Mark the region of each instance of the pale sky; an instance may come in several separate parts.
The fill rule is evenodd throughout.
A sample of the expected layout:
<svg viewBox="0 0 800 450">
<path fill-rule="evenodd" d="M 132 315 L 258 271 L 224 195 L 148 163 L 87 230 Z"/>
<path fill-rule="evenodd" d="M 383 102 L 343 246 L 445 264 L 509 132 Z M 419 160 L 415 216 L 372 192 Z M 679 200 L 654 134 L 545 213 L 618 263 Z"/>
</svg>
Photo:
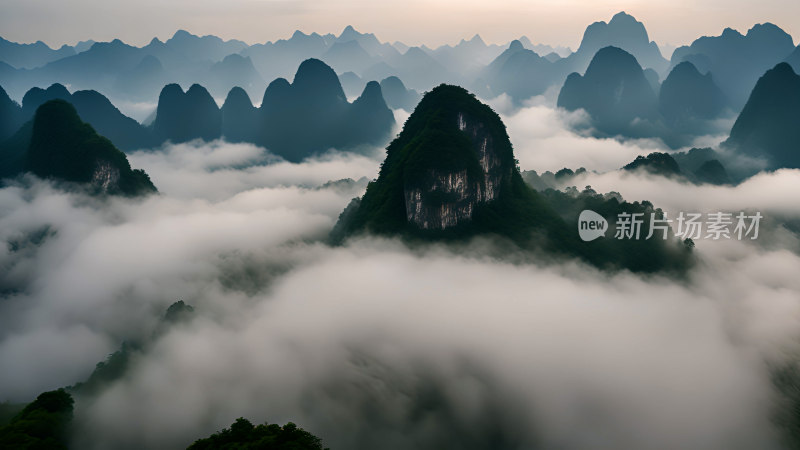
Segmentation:
<svg viewBox="0 0 800 450">
<path fill-rule="evenodd" d="M 719 35 L 725 26 L 744 32 L 756 23 L 773 22 L 794 36 L 796 45 L 800 34 L 800 1 L 794 0 L 479 0 L 411 0 L 399 1 L 377 0 L 221 0 L 0 0 L 0 37 L 19 42 L 43 41 L 54 47 L 88 39 L 103 41 L 119 38 L 130 44 L 144 45 L 154 36 L 166 40 L 179 28 L 197 34 L 214 34 L 226 39 L 236 38 L 251 44 L 289 37 L 294 30 L 337 34 L 349 23 L 361 32 L 373 32 L 382 41 L 402 41 L 411 45 L 426 44 L 431 47 L 446 43 L 454 43 L 478 33 L 488 42 L 504 43 L 523 34 L 535 42 L 576 48 L 587 25 L 598 20 L 608 21 L 614 13 L 624 10 L 645 24 L 652 40 L 662 44 L 685 44 L 702 35 Z"/>
</svg>

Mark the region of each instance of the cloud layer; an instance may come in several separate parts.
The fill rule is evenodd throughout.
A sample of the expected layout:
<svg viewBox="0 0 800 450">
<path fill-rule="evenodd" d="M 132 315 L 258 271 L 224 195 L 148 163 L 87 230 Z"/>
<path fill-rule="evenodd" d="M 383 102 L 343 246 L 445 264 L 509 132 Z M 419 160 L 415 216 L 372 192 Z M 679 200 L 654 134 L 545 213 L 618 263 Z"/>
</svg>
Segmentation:
<svg viewBox="0 0 800 450">
<path fill-rule="evenodd" d="M 382 157 L 334 153 L 296 165 L 275 161 L 256 147 L 217 142 L 168 146 L 159 152 L 133 154 L 132 165 L 147 170 L 162 193 L 144 200 L 95 199 L 28 177 L 0 191 L 0 340 L 0 400 L 27 401 L 42 391 L 84 380 L 96 364 L 126 340 L 149 340 L 167 306 L 179 298 L 196 307 L 197 317 L 156 338 L 134 358 L 128 374 L 95 396 L 78 398 L 75 445 L 81 448 L 168 448 L 184 446 L 227 425 L 241 415 L 258 422 L 295 422 L 320 436 L 330 448 L 627 448 L 775 448 L 778 440 L 770 419 L 776 401 L 768 367 L 796 355 L 800 325 L 800 242 L 784 224 L 800 217 L 792 198 L 800 182 L 800 170 L 759 175 L 736 187 L 695 186 L 636 174 L 588 174 L 573 181 L 603 191 L 617 190 L 630 200 L 648 199 L 668 210 L 759 209 L 774 220 L 759 241 L 705 241 L 697 244 L 698 264 L 686 280 L 603 273 L 575 262 L 520 264 L 483 255 L 496 244 L 480 239 L 458 249 L 435 246 L 412 250 L 395 240 L 364 238 L 333 249 L 323 241 L 349 199 L 364 192 L 365 182 L 326 183 L 331 180 L 375 178 Z M 583 166 L 595 170 L 615 168 L 650 149 L 647 143 L 620 144 L 569 135 L 554 111 L 535 105 L 504 117 L 523 168 L 548 169 Z"/>
</svg>

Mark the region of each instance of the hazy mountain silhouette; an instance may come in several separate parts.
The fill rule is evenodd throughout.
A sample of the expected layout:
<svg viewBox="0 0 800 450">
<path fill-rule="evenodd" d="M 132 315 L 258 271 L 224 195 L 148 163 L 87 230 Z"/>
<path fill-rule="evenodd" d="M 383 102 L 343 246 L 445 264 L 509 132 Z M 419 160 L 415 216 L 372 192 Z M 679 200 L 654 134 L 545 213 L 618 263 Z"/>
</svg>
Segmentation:
<svg viewBox="0 0 800 450">
<path fill-rule="evenodd" d="M 43 104 L 50 100 L 59 99 L 72 103 L 83 121 L 87 122 L 100 133 L 109 139 L 119 148 L 128 151 L 152 147 L 156 143 L 148 130 L 137 122 L 121 113 L 106 97 L 95 91 L 78 91 L 72 94 L 61 84 L 53 84 L 45 90 L 38 88 L 33 88 L 27 92 L 23 98 L 22 113 L 23 120 L 30 120 L 37 109 Z"/>
<path fill-rule="evenodd" d="M 533 51 L 540 55 L 548 55 L 552 53 L 559 57 L 557 59 L 565 58 L 574 52 L 569 47 L 561 46 L 554 46 L 538 43 L 540 44 L 535 44 L 526 36 L 521 36 L 518 40 L 522 43 L 524 47 Z"/>
<path fill-rule="evenodd" d="M 299 161 L 308 156 L 332 148 L 348 148 L 364 144 L 377 144 L 387 137 L 394 123 L 393 116 L 383 99 L 380 87 L 377 83 L 369 83 L 360 97 L 351 105 L 347 100 L 338 78 L 333 70 L 320 60 L 308 59 L 300 65 L 292 83 L 282 78 L 273 81 L 265 92 L 261 107 L 262 123 L 262 133 L 257 139 L 258 144 L 291 161 Z"/>
<path fill-rule="evenodd" d="M 283 39 L 273 42 L 267 42 L 263 44 L 255 44 L 244 50 L 239 54 L 251 57 L 256 68 L 266 80 L 282 77 L 285 78 L 291 76 L 302 61 L 311 57 L 318 58 L 328 49 L 329 43 L 336 39 L 332 36 L 323 36 L 317 33 L 306 34 L 298 30 L 294 32 L 290 39 Z"/>
<path fill-rule="evenodd" d="M 70 93 L 62 84 L 56 83 L 51 85 L 46 89 L 35 87 L 26 92 L 22 100 L 22 112 L 25 121 L 32 119 L 36 111 L 41 105 L 50 100 L 59 99 L 70 101 L 71 97 Z"/>
<path fill-rule="evenodd" d="M 132 196 L 155 192 L 156 190 L 146 173 L 140 170 L 132 170 L 124 153 L 116 149 L 109 140 L 97 134 L 90 125 L 82 122 L 74 106 L 62 100 L 51 100 L 39 107 L 34 117 L 29 148 L 26 155 L 25 169 L 40 177 L 85 184 L 102 193 L 127 195 Z"/>
<path fill-rule="evenodd" d="M 258 109 L 254 107 L 250 98 L 244 89 L 235 86 L 228 94 L 226 99 L 221 109 L 222 121 L 221 135 L 229 142 L 254 142 L 260 125 Z"/>
<path fill-rule="evenodd" d="M 788 63 L 780 63 L 766 73 L 759 79 L 746 104 L 733 126 L 729 139 L 723 144 L 749 155 L 766 158 L 770 168 L 800 168 L 800 104 L 800 78 Z"/>
<path fill-rule="evenodd" d="M 158 58 L 153 55 L 146 55 L 142 59 L 133 69 L 121 73 L 115 82 L 113 88 L 113 92 L 126 92 L 131 96 L 137 98 L 147 98 L 151 96 L 153 92 L 158 92 L 169 81 L 169 75 Z"/>
<path fill-rule="evenodd" d="M 387 50 L 388 45 L 383 45 L 373 33 L 361 33 L 354 29 L 351 25 L 347 25 L 335 40 L 335 42 L 331 48 L 337 44 L 346 44 L 350 42 L 354 42 L 358 44 L 358 48 L 363 49 L 368 55 L 373 56 L 381 55 L 392 50 Z"/>
<path fill-rule="evenodd" d="M 393 113 L 387 105 L 382 94 L 382 89 L 379 83 L 375 81 L 369 81 L 361 94 L 351 105 L 345 122 L 350 126 L 352 134 L 342 136 L 344 146 L 357 145 L 363 143 L 378 144 L 386 138 L 395 122 Z"/>
<path fill-rule="evenodd" d="M 344 42 L 336 42 L 319 58 L 338 71 L 353 71 L 357 73 L 361 73 L 367 68 L 375 64 L 375 60 L 370 55 L 356 40 L 351 40 Z"/>
<path fill-rule="evenodd" d="M 224 41 L 220 38 L 212 35 L 202 36 L 196 36 L 184 30 L 178 30 L 165 44 L 179 52 L 189 59 L 197 61 L 204 60 L 209 60 L 213 62 L 220 61 L 228 55 L 238 53 L 248 47 L 244 42 L 237 40 Z"/>
<path fill-rule="evenodd" d="M 508 48 L 489 64 L 482 75 L 494 95 L 507 94 L 516 101 L 521 101 L 543 93 L 552 85 L 558 82 L 560 75 L 551 61 L 541 57 L 534 51 L 524 48 L 519 39 L 511 42 Z"/>
<path fill-rule="evenodd" d="M 87 40 L 78 42 L 73 48 L 74 48 L 76 54 L 81 53 L 90 49 L 90 48 L 97 42 L 91 39 Z"/>
<path fill-rule="evenodd" d="M 229 90 L 233 86 L 237 86 L 242 88 L 250 94 L 260 94 L 266 86 L 266 82 L 264 80 L 255 68 L 250 58 L 236 54 L 230 54 L 221 61 L 214 64 L 209 70 L 208 86 L 209 90 L 215 93 L 223 93 Z"/>
<path fill-rule="evenodd" d="M 13 135 L 24 121 L 21 106 L 15 102 L 9 97 L 4 89 L 0 86 L 0 142 L 1 142 Z"/>
<path fill-rule="evenodd" d="M 673 129 L 690 132 L 702 131 L 701 126 L 698 121 L 715 119 L 721 115 L 727 105 L 726 98 L 714 81 L 711 73 L 702 75 L 691 62 L 683 62 L 674 67 L 661 87 L 659 95 L 659 108 L 668 125 Z"/>
<path fill-rule="evenodd" d="M 358 75 L 351 71 L 342 73 L 338 75 L 343 88 L 348 98 L 356 97 L 360 92 L 362 92 L 366 84 L 366 82 Z"/>
<path fill-rule="evenodd" d="M 16 68 L 26 69 L 30 69 L 42 66 L 50 62 L 76 54 L 75 49 L 66 45 L 63 46 L 58 49 L 52 49 L 42 41 L 38 41 L 32 44 L 22 44 L 10 41 L 0 38 L 0 60 Z"/>
<path fill-rule="evenodd" d="M 177 143 L 198 139 L 209 141 L 221 137 L 222 114 L 209 92 L 203 87 L 197 84 L 192 85 L 185 93 L 178 84 L 170 84 L 163 88 L 160 95 L 153 129 L 157 138 L 162 141 L 167 140 Z"/>
<path fill-rule="evenodd" d="M 498 45 L 494 44 L 490 45 L 486 44 L 480 36 L 476 34 L 470 40 L 462 39 L 456 46 L 443 45 L 430 52 L 432 56 L 452 73 L 458 77 L 455 81 L 464 82 L 470 82 L 492 61 L 504 50 L 505 46 Z"/>
<path fill-rule="evenodd" d="M 790 64 L 793 68 L 796 73 L 800 73 L 800 46 L 799 46 L 787 57 L 786 62 Z"/>
<path fill-rule="evenodd" d="M 715 81 L 725 94 L 734 108 L 739 109 L 743 106 L 759 77 L 766 71 L 787 58 L 795 49 L 791 36 L 778 27 L 770 23 L 754 25 L 744 36 L 737 31 L 727 27 L 719 37 L 701 37 L 688 46 L 679 47 L 672 55 L 672 65 L 676 65 L 683 61 L 691 61 L 701 73 L 713 72 Z"/>
<path fill-rule="evenodd" d="M 731 184 L 731 179 L 728 173 L 720 161 L 716 159 L 712 159 L 705 162 L 692 173 L 697 182 L 718 185 L 722 185 Z"/>
<path fill-rule="evenodd" d="M 611 20 L 607 23 L 603 21 L 596 22 L 587 27 L 583 36 L 580 46 L 576 52 L 562 60 L 569 72 L 583 72 L 593 57 L 600 49 L 610 46 L 620 48 L 633 55 L 643 68 L 651 68 L 662 74 L 667 68 L 669 63 L 662 55 L 656 43 L 649 40 L 648 34 L 643 24 L 624 12 L 620 12 L 613 16 Z"/>
<path fill-rule="evenodd" d="M 401 80 L 395 76 L 384 78 L 380 83 L 381 91 L 386 102 L 389 107 L 394 109 L 401 108 L 407 111 L 413 111 L 421 97 L 417 91 L 412 89 L 407 89 Z"/>
<path fill-rule="evenodd" d="M 584 76 L 574 72 L 567 78 L 559 94 L 557 105 L 570 111 L 584 109 L 590 115 L 597 130 L 608 135 L 640 136 L 641 132 L 634 124 L 635 119 L 658 120 L 658 100 L 645 76 L 641 67 L 632 55 L 616 47 L 606 47 L 597 52 Z"/>
<path fill-rule="evenodd" d="M 460 78 L 452 73 L 429 53 L 420 47 L 410 47 L 407 51 L 399 56 L 388 61 L 382 61 L 364 71 L 361 78 L 374 80 L 378 80 L 393 76 L 401 78 L 406 86 L 421 90 L 426 90 L 445 80 L 452 80 Z"/>
</svg>

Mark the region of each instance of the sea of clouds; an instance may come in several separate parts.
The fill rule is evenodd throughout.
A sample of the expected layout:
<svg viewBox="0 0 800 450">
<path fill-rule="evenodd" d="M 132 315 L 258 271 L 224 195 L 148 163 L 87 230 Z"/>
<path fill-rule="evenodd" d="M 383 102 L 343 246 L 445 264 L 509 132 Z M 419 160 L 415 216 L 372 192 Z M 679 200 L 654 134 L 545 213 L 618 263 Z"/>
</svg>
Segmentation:
<svg viewBox="0 0 800 450">
<path fill-rule="evenodd" d="M 384 155 L 382 148 L 357 154 L 334 152 L 296 164 L 281 162 L 253 145 L 221 142 L 180 144 L 130 155 L 131 166 L 146 169 L 161 193 L 144 199 L 94 198 L 29 176 L 0 190 L 0 401 L 27 402 L 41 392 L 85 380 L 96 364 L 126 341 L 146 342 L 124 377 L 93 396 L 77 398 L 75 446 L 88 449 L 178 448 L 228 425 L 241 415 L 255 422 L 295 422 L 320 437 L 329 448 L 442 448 L 743 449 L 780 447 L 771 418 L 779 402 L 770 380 L 771 368 L 794 360 L 800 349 L 800 237 L 784 224 L 800 220 L 798 169 L 760 174 L 737 186 L 698 186 L 674 180 L 615 170 L 639 155 L 664 149 L 657 141 L 620 142 L 583 136 L 568 131 L 580 115 L 566 115 L 542 103 L 515 110 L 499 106 L 523 170 L 590 169 L 570 184 L 620 192 L 626 200 L 649 200 L 666 211 L 759 211 L 765 216 L 759 240 L 699 240 L 696 247 L 697 263 L 686 279 L 603 272 L 575 261 L 519 263 L 516 259 L 482 256 L 495 243 L 481 238 L 463 247 L 409 248 L 395 239 L 364 237 L 333 248 L 325 240 L 343 208 L 375 178 Z M 166 308 L 178 299 L 195 306 L 195 318 L 155 334 Z"/>
</svg>

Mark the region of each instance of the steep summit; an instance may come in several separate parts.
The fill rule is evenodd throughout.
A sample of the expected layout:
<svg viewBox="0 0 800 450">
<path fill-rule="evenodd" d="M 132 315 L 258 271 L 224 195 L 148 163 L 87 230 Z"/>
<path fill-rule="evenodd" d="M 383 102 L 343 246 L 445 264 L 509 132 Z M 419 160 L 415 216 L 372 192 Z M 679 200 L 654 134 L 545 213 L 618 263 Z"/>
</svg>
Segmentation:
<svg viewBox="0 0 800 450">
<path fill-rule="evenodd" d="M 521 198 L 534 201 L 535 194 L 526 188 L 516 166 L 511 145 L 504 125 L 497 114 L 461 87 L 440 85 L 425 95 L 406 123 L 401 134 L 387 147 L 387 156 L 377 180 L 369 185 L 366 193 L 344 226 L 347 234 L 365 230 L 380 233 L 399 233 L 424 234 L 456 230 L 456 234 L 482 232 L 504 232 L 519 227 L 527 229 L 550 216 L 546 211 L 529 224 L 522 224 L 528 215 L 515 201 Z M 493 225 L 494 219 L 502 222 Z"/>
<path fill-rule="evenodd" d="M 208 141 L 219 138 L 221 134 L 221 127 L 222 115 L 214 100 L 205 88 L 197 84 L 192 85 L 185 94 L 178 84 L 170 84 L 163 88 L 159 98 L 154 127 L 155 133 L 160 140 L 170 140 L 176 143 L 184 142 L 199 138 Z"/>
<path fill-rule="evenodd" d="M 656 43 L 649 40 L 648 34 L 643 23 L 638 21 L 632 16 L 624 12 L 616 13 L 608 23 L 602 21 L 594 23 L 587 27 L 579 48 L 571 59 L 574 64 L 573 70 L 580 71 L 596 52 L 604 47 L 613 46 L 623 49 L 634 56 L 643 67 L 651 68 L 660 73 L 668 67 L 668 61 L 662 56 Z"/>
</svg>

